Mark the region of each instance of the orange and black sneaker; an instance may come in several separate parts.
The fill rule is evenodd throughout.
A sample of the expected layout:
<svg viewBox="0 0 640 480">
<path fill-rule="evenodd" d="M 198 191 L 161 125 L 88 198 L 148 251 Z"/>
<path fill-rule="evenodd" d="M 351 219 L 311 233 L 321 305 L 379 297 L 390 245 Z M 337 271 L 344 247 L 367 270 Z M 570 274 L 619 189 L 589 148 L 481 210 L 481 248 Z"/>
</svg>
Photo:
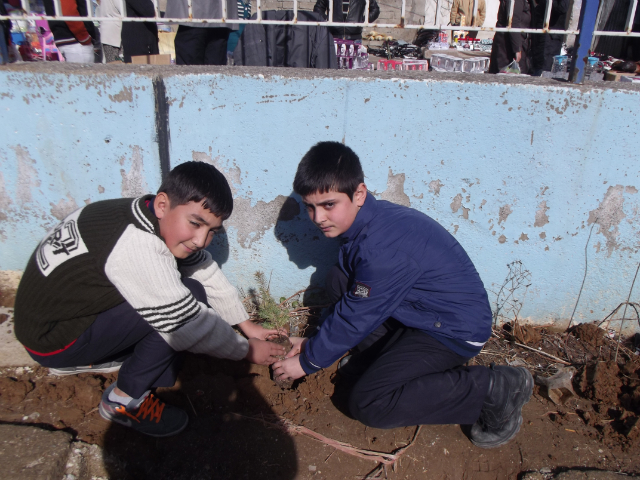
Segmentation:
<svg viewBox="0 0 640 480">
<path fill-rule="evenodd" d="M 144 395 L 140 398 L 132 400 L 128 406 L 109 400 L 109 394 L 116 386 L 116 382 L 104 391 L 99 408 L 100 415 L 107 420 L 129 427 L 143 434 L 155 437 L 168 437 L 179 433 L 186 428 L 188 421 L 188 415 L 181 409 L 168 405 L 151 393 Z"/>
</svg>

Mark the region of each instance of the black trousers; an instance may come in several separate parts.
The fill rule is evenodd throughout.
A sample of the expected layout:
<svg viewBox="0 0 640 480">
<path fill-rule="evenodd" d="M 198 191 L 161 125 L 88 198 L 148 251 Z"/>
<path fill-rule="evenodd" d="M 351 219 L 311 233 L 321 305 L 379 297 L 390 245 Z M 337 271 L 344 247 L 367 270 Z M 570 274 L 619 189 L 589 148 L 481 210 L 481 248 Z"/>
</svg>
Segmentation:
<svg viewBox="0 0 640 480">
<path fill-rule="evenodd" d="M 424 424 L 473 424 L 478 418 L 489 387 L 489 369 L 481 366 L 463 366 L 470 359 L 457 354 L 433 337 L 422 331 L 404 326 L 392 317 L 373 332 L 352 351 L 353 355 L 349 361 L 340 371 L 353 385 L 349 399 L 349 409 L 354 418 L 369 426 L 379 428 L 391 428 Z M 336 303 L 347 290 L 349 283 L 347 278 L 337 266 L 329 272 L 327 279 L 327 290 L 332 301 Z"/>
<path fill-rule="evenodd" d="M 180 65 L 227 65 L 227 41 L 231 29 L 227 28 L 209 28 L 191 27 L 180 25 L 176 34 L 174 42 L 176 57 L 176 63 Z"/>
<path fill-rule="evenodd" d="M 138 398 L 147 390 L 157 387 L 170 387 L 174 385 L 180 368 L 182 354 L 172 349 L 165 341 L 135 310 L 129 303 L 125 302 L 98 315 L 94 322 L 76 341 L 71 347 L 55 355 L 43 356 L 29 352 L 32 358 L 44 367 L 59 368 L 103 363 L 116 360 L 125 360 L 118 374 L 118 388 L 134 398 Z M 205 288 L 198 282 L 192 279 L 185 278 L 181 280 L 199 302 L 207 303 Z"/>
</svg>

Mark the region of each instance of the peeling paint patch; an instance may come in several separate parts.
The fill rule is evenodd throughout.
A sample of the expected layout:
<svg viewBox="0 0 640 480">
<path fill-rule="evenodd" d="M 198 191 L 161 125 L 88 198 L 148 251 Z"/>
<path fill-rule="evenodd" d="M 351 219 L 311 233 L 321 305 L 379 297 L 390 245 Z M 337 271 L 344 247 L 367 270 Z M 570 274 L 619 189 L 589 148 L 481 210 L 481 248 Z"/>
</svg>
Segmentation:
<svg viewBox="0 0 640 480">
<path fill-rule="evenodd" d="M 439 195 L 440 191 L 440 189 L 445 185 L 441 183 L 439 179 L 438 180 L 434 180 L 429 183 L 428 185 L 429 191 L 435 195 Z"/>
<path fill-rule="evenodd" d="M 520 241 L 524 241 L 529 240 L 529 238 L 527 234 L 524 233 L 523 232 L 519 238 Z"/>
<path fill-rule="evenodd" d="M 133 98 L 132 89 L 131 87 L 123 87 L 123 88 L 118 94 L 114 95 L 108 95 L 111 101 L 120 103 L 123 102 L 133 102 Z"/>
<path fill-rule="evenodd" d="M 380 198 L 404 206 L 410 206 L 410 198 L 404 191 L 405 173 L 394 174 L 391 168 L 389 170 L 386 190 L 380 194 Z"/>
<path fill-rule="evenodd" d="M 227 220 L 226 225 L 235 227 L 240 245 L 244 248 L 250 248 L 252 243 L 262 238 L 265 232 L 275 225 L 277 220 L 287 221 L 292 219 L 300 213 L 299 203 L 293 199 L 293 203 L 288 199 L 292 198 L 280 195 L 270 202 L 259 201 L 253 206 L 251 206 L 251 200 L 246 198 L 236 198 L 234 201 L 234 210 L 232 216 Z"/>
<path fill-rule="evenodd" d="M 450 205 L 452 212 L 452 213 L 456 213 L 460 209 L 462 202 L 462 195 L 459 193 L 454 197 L 452 202 Z"/>
<path fill-rule="evenodd" d="M 615 249 L 619 248 L 618 238 L 619 234 L 619 224 L 626 216 L 623 210 L 624 201 L 624 197 L 623 193 L 626 188 L 622 185 L 610 186 L 604 196 L 603 200 L 597 208 L 589 212 L 588 225 L 596 224 L 600 227 L 597 232 L 603 235 L 606 239 L 606 246 L 609 257 Z"/>
<path fill-rule="evenodd" d="M 105 188 L 103 186 L 99 185 L 98 187 L 98 191 L 99 193 L 103 193 L 105 192 Z"/>
<path fill-rule="evenodd" d="M 121 186 L 121 193 L 124 198 L 136 197 L 144 194 L 149 191 L 148 187 L 144 181 L 143 176 L 143 158 L 141 152 L 141 148 L 137 146 L 132 147 L 131 167 L 128 173 L 124 169 L 120 169 L 122 179 Z M 124 165 L 124 157 L 121 157 L 120 164 Z"/>
<path fill-rule="evenodd" d="M 39 179 L 37 169 L 35 168 L 36 162 L 29 154 L 28 150 L 19 145 L 15 147 L 11 147 L 14 151 L 16 155 L 18 163 L 18 175 L 17 198 L 20 204 L 23 205 L 32 201 L 32 187 L 39 187 L 41 183 Z"/>
<path fill-rule="evenodd" d="M 535 214 L 535 218 L 534 227 L 542 227 L 549 223 L 549 219 L 546 213 L 549 209 L 546 201 L 543 201 L 538 205 L 538 209 Z"/>
<path fill-rule="evenodd" d="M 500 224 L 504 221 L 505 222 L 510 214 L 513 213 L 511 206 L 507 204 L 499 208 L 499 219 L 498 224 Z"/>
<path fill-rule="evenodd" d="M 506 241 L 507 240 L 505 235 L 501 235 L 498 240 L 500 242 L 498 243 L 504 244 Z"/>
<path fill-rule="evenodd" d="M 57 204 L 50 202 L 51 209 L 50 212 L 52 216 L 61 221 L 62 220 L 71 213 L 79 208 L 77 204 L 73 198 L 70 193 L 67 193 L 67 200 L 63 199 L 59 200 Z"/>
<path fill-rule="evenodd" d="M 545 232 L 541 232 L 539 235 L 540 239 L 544 239 L 543 240 L 546 238 L 546 234 Z"/>
<path fill-rule="evenodd" d="M 4 224 L 1 223 L 8 219 L 10 207 L 12 202 L 10 197 L 7 192 L 5 186 L 4 178 L 2 172 L 0 172 L 0 227 Z M 0 239 L 6 240 L 6 235 L 4 229 L 0 228 L 0 235 Z"/>
</svg>

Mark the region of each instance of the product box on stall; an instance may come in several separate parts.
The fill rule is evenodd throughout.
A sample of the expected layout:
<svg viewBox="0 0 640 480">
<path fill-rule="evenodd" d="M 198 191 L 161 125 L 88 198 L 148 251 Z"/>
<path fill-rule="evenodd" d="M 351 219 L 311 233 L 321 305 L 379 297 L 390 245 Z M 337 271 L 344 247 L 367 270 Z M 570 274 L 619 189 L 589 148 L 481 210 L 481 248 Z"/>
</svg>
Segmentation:
<svg viewBox="0 0 640 480">
<path fill-rule="evenodd" d="M 171 54 L 158 54 L 156 55 L 146 55 L 132 56 L 131 59 L 132 64 L 140 64 L 163 65 L 171 65 Z"/>
</svg>

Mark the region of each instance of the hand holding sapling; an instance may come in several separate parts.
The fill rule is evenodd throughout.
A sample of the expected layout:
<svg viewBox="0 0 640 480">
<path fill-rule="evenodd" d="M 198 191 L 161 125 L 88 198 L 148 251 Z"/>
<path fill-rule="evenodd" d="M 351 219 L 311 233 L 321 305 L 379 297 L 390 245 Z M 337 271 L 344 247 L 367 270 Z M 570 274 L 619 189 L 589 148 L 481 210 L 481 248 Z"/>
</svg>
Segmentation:
<svg viewBox="0 0 640 480">
<path fill-rule="evenodd" d="M 270 336 L 278 335 L 278 329 L 267 329 L 262 326 L 257 324 L 250 320 L 246 320 L 238 325 L 244 334 L 249 338 L 256 338 L 262 340 L 268 340 Z"/>
<path fill-rule="evenodd" d="M 295 337 L 290 337 L 289 339 L 292 346 L 291 350 L 287 353 L 286 358 L 290 358 L 303 352 L 306 344 L 309 338 Z"/>
<path fill-rule="evenodd" d="M 266 341 L 260 340 L 255 338 L 251 338 L 248 340 L 249 346 L 249 350 L 245 358 L 247 360 L 252 363 L 262 365 L 272 365 L 278 358 L 276 357 L 285 355 L 285 350 L 282 346 Z"/>
<path fill-rule="evenodd" d="M 305 373 L 300 364 L 299 355 L 275 362 L 272 367 L 273 369 L 274 378 L 280 381 L 291 381 L 303 377 Z"/>
</svg>

